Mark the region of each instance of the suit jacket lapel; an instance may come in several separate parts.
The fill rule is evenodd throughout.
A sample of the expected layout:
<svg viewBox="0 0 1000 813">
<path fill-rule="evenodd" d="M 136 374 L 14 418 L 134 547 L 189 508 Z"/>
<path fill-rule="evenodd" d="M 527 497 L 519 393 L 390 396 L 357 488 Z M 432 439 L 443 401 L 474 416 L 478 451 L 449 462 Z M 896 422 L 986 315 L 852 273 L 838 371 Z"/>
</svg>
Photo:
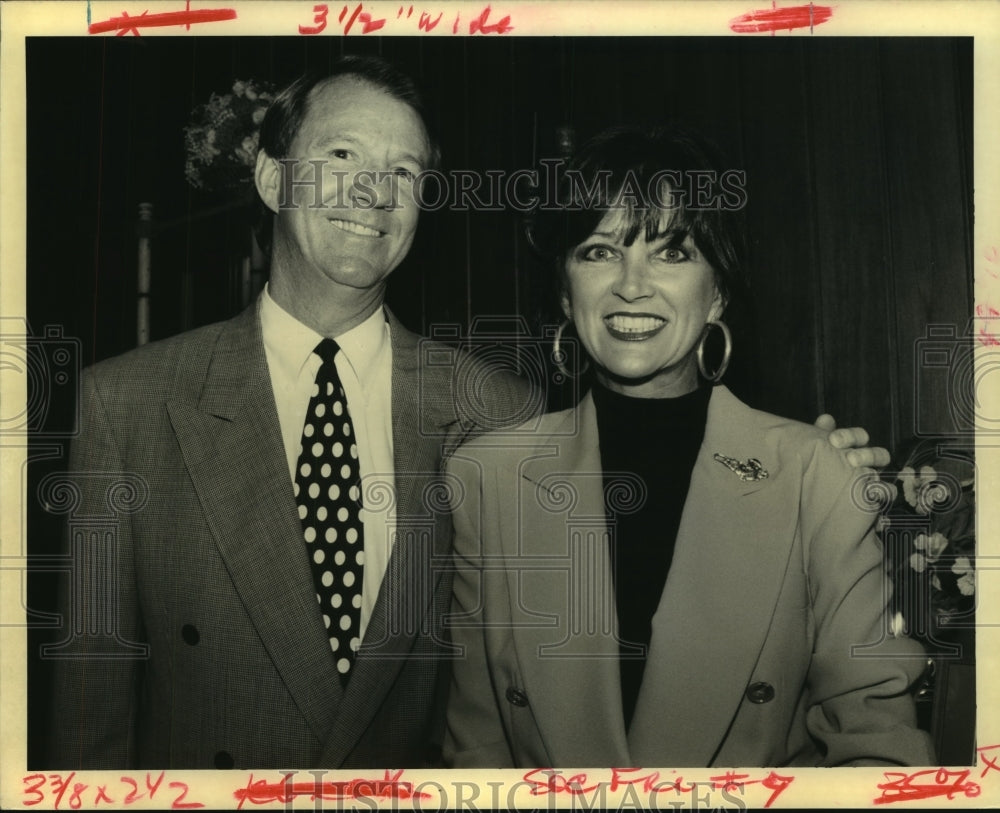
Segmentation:
<svg viewBox="0 0 1000 813">
<path fill-rule="evenodd" d="M 522 461 L 518 484 L 499 483 L 497 498 L 508 577 L 513 635 L 526 694 L 552 764 L 586 767 L 630 764 L 621 709 L 616 616 L 611 581 L 596 414 L 589 394 L 578 407 L 579 426 L 574 432 L 572 410 L 555 433 L 533 450 L 536 456 Z M 511 484 L 519 496 L 516 510 L 508 510 Z"/>
<path fill-rule="evenodd" d="M 229 322 L 220 333 L 198 402 L 178 398 L 166 406 L 207 522 L 236 589 L 264 645 L 305 718 L 320 740 L 328 734 L 341 691 L 326 633 L 315 605 L 314 590 L 294 501 L 263 345 L 256 305 Z"/>
<path fill-rule="evenodd" d="M 716 387 L 710 403 L 705 438 L 694 468 L 679 531 L 673 563 L 653 624 L 652 641 L 629 740 L 633 760 L 642 765 L 710 765 L 741 700 L 764 640 L 784 575 L 793 538 L 800 485 L 799 477 L 783 477 L 774 450 L 761 445 L 759 426 L 750 419 L 753 413 L 722 387 Z M 758 458 L 770 474 L 767 479 L 746 483 L 712 456 L 717 452 L 737 459 Z"/>
<path fill-rule="evenodd" d="M 434 555 L 451 555 L 450 518 L 446 500 L 441 502 L 425 490 L 440 474 L 442 466 L 442 451 L 448 428 L 456 420 L 451 387 L 451 369 L 423 365 L 420 355 L 420 337 L 405 329 L 387 308 L 393 340 L 392 412 L 397 519 L 402 522 L 434 519 L 438 524 L 431 544 Z"/>
<path fill-rule="evenodd" d="M 321 765 L 340 765 L 366 730 L 404 664 L 423 623 L 444 568 L 432 566 L 450 555 L 451 537 L 447 500 L 436 500 L 426 491 L 440 471 L 444 428 L 453 418 L 440 405 L 448 402 L 448 377 L 422 365 L 419 355 L 419 338 L 405 329 L 387 309 L 392 339 L 392 406 L 396 540 L 358 658 L 324 752 Z"/>
</svg>

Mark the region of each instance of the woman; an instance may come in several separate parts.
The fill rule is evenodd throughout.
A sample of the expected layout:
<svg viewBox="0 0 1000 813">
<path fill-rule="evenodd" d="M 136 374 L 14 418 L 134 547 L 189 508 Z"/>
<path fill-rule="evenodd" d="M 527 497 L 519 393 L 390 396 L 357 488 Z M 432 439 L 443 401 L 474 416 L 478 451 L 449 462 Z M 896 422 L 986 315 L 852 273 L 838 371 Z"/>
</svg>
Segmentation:
<svg viewBox="0 0 1000 813">
<path fill-rule="evenodd" d="M 510 433 L 487 436 L 458 450 L 448 469 L 463 485 L 455 502 L 456 563 L 454 640 L 465 652 L 455 663 L 444 756 L 454 767 L 930 764 L 934 760 L 927 735 L 917 729 L 909 688 L 924 666 L 919 645 L 891 633 L 880 550 L 872 529 L 876 514 L 863 503 L 863 482 L 816 428 L 749 409 L 717 382 L 728 360 L 732 342 L 721 318 L 742 277 L 743 253 L 738 211 L 742 191 L 717 171 L 699 139 L 666 130 L 618 129 L 586 145 L 565 174 L 553 235 L 561 273 L 561 305 L 593 367 L 594 385 L 577 406 Z M 725 337 L 724 360 L 711 370 L 701 348 L 712 329 Z"/>
</svg>

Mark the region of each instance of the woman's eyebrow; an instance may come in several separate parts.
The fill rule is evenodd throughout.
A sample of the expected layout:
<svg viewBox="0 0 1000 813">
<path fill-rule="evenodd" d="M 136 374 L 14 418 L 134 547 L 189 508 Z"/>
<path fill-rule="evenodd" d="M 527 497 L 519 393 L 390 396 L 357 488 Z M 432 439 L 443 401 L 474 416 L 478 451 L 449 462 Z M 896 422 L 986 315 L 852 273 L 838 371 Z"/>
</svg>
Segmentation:
<svg viewBox="0 0 1000 813">
<path fill-rule="evenodd" d="M 623 239 L 623 233 L 619 231 L 612 231 L 603 230 L 591 232 L 581 239 L 577 245 L 582 245 L 597 241 L 617 242 Z"/>
<path fill-rule="evenodd" d="M 690 230 L 682 227 L 671 227 L 663 231 L 659 232 L 655 234 L 650 242 L 659 242 L 679 244 L 684 242 L 690 238 Z"/>
</svg>

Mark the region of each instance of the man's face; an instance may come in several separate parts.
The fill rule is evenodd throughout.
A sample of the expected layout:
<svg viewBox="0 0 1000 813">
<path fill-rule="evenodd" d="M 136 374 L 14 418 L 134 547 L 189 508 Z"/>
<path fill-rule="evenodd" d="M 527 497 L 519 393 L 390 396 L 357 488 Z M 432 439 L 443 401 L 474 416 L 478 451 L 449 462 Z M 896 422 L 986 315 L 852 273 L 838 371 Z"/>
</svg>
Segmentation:
<svg viewBox="0 0 1000 813">
<path fill-rule="evenodd" d="M 427 165 L 431 150 L 422 120 L 411 107 L 365 81 L 351 76 L 342 76 L 316 86 L 310 94 L 307 111 L 281 170 L 278 198 L 264 198 L 277 213 L 274 236 L 274 270 L 286 275 L 302 296 L 321 296 L 331 288 L 328 283 L 363 290 L 379 286 L 404 258 L 414 238 L 419 211 L 412 193 L 414 177 Z"/>
</svg>

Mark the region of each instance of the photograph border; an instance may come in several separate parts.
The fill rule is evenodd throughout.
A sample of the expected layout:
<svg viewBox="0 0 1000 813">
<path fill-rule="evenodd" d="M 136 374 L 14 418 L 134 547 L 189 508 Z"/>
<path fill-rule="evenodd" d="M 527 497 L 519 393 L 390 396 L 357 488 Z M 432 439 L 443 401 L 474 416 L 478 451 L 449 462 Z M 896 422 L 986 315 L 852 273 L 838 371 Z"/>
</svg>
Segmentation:
<svg viewBox="0 0 1000 813">
<path fill-rule="evenodd" d="M 976 659 L 978 764 L 974 767 L 891 772 L 876 768 L 820 769 L 641 769 L 627 766 L 547 772 L 515 770 L 451 771 L 313 771 L 29 771 L 26 764 L 27 718 L 27 577 L 29 558 L 24 498 L 27 486 L 27 435 L 0 431 L 0 809 L 118 809 L 131 789 L 137 801 L 127 806 L 148 809 L 196 804 L 218 809 L 252 806 L 319 809 L 318 805 L 396 809 L 489 808 L 587 808 L 682 807 L 792 808 L 867 807 L 893 802 L 916 806 L 987 807 L 1000 804 L 1000 700 L 991 678 L 1000 664 L 1000 588 L 991 563 L 1000 560 L 1000 533 L 984 531 L 1000 527 L 1000 500 L 988 499 L 1000 481 L 1000 442 L 991 431 L 976 432 L 977 493 L 988 496 L 977 503 L 977 557 Z M 1000 382 L 990 374 L 1000 355 L 992 342 L 994 305 L 1000 310 L 1000 151 L 996 150 L 1000 105 L 1000 4 L 973 1 L 949 3 L 839 0 L 828 17 L 787 31 L 740 33 L 733 27 L 751 11 L 765 12 L 768 2 L 630 2 L 601 4 L 579 0 L 484 2 L 430 0 L 401 6 L 444 8 L 447 16 L 509 27 L 520 36 L 779 36 L 783 37 L 894 36 L 973 36 L 974 162 L 975 212 L 973 252 L 977 343 L 975 385 L 976 414 L 984 423 L 1000 411 Z M 186 17 L 183 22 L 141 28 L 144 36 L 186 36 L 306 35 L 319 18 L 312 2 L 212 2 L 208 0 L 153 0 L 149 2 L 35 2 L 6 0 L 0 4 L 0 312 L 4 336 L 28 336 L 26 290 L 25 38 L 33 36 L 130 36 L 128 17 L 233 8 L 234 18 Z M 28 376 L 0 366 L 0 420 L 24 414 L 28 404 Z M 313 801 L 306 793 L 287 799 L 288 782 L 344 782 L 348 800 Z M 391 24 L 402 4 L 377 0 L 362 3 L 370 17 L 389 20 L 378 36 L 409 36 L 415 31 Z M 687 791 L 658 801 L 650 788 L 673 782 Z M 595 796 L 574 789 L 602 787 L 599 805 Z M 425 36 L 466 36 L 443 28 Z M 821 4 L 780 3 L 782 7 L 817 8 Z M 346 2 L 329 5 L 331 17 Z M 87 28 L 108 21 L 96 34 Z M 339 36 L 333 28 L 317 36 Z"/>
</svg>

